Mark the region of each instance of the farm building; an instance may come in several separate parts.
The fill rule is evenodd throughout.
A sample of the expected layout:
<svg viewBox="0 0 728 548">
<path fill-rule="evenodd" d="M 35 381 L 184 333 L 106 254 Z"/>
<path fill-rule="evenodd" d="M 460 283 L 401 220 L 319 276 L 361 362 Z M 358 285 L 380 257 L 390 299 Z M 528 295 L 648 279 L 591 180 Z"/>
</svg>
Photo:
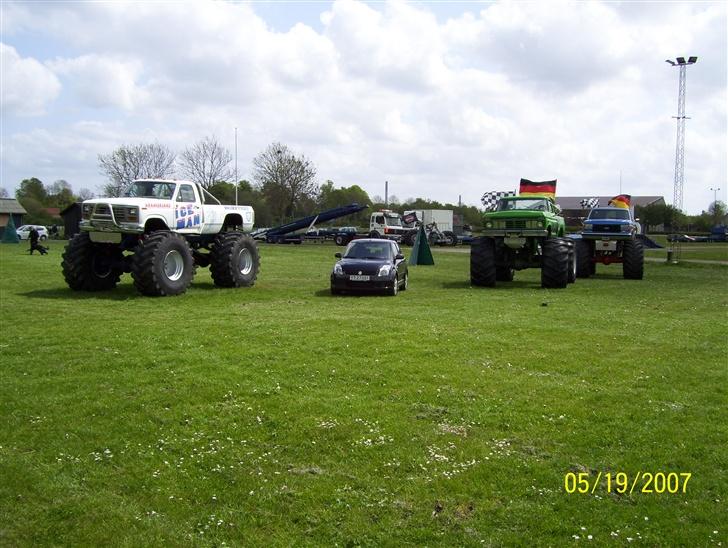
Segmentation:
<svg viewBox="0 0 728 548">
<path fill-rule="evenodd" d="M 10 216 L 12 216 L 15 227 L 20 227 L 23 223 L 23 215 L 27 214 L 27 212 L 23 207 L 16 199 L 4 198 L 0 198 L 0 239 L 4 234 L 5 228 L 8 223 Z"/>
<path fill-rule="evenodd" d="M 561 208 L 567 226 L 580 226 L 582 219 L 588 215 L 589 209 L 584 207 L 581 203 L 591 199 L 598 199 L 598 206 L 607 206 L 609 201 L 614 195 L 608 196 L 575 196 L 557 197 L 556 202 Z M 633 211 L 635 206 L 639 206 L 644 207 L 653 204 L 665 205 L 665 201 L 663 196 L 633 196 L 631 198 L 631 205 L 630 209 Z"/>
<path fill-rule="evenodd" d="M 66 239 L 70 239 L 80 231 L 79 226 L 81 219 L 81 202 L 75 202 L 60 211 L 60 215 L 63 219 L 64 227 L 64 236 Z"/>
</svg>

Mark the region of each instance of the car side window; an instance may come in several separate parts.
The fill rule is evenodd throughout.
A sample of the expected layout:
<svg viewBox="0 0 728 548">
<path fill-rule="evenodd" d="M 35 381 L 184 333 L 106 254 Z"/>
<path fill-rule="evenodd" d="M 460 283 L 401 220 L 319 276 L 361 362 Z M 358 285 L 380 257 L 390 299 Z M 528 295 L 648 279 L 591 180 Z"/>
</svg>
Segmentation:
<svg viewBox="0 0 728 548">
<path fill-rule="evenodd" d="M 380 224 L 384 224 L 384 219 L 383 215 L 378 215 L 377 217 L 376 215 L 374 222 Z"/>
</svg>

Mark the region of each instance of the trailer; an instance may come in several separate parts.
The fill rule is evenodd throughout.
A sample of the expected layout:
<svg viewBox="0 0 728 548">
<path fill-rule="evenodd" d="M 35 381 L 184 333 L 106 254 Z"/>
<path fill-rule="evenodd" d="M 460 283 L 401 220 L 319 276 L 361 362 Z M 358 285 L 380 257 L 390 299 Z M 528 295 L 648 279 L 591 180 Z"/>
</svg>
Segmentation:
<svg viewBox="0 0 728 548">
<path fill-rule="evenodd" d="M 294 232 L 305 229 L 307 232 L 311 231 L 317 222 L 325 222 L 349 215 L 357 213 L 367 208 L 367 205 L 361 205 L 357 203 L 353 203 L 348 205 L 326 210 L 316 214 L 307 216 L 282 225 L 253 232 L 256 239 L 264 239 L 269 243 L 287 243 L 300 244 L 307 238 L 305 234 L 293 234 Z M 320 238 L 317 234 L 316 239 Z"/>
</svg>

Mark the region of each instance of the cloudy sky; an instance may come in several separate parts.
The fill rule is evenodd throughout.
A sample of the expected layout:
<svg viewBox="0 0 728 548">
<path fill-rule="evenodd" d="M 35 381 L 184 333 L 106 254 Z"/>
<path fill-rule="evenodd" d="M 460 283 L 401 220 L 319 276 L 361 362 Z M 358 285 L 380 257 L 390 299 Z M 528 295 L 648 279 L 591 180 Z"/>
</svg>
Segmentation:
<svg viewBox="0 0 728 548">
<path fill-rule="evenodd" d="M 672 204 L 675 150 L 678 74 L 664 59 L 696 54 L 699 63 L 688 68 L 684 207 L 697 214 L 713 200 L 712 188 L 721 187 L 718 198 L 725 200 L 727 186 L 726 2 L 536 2 L 486 3 L 335 0 L 316 2 L 3 2 L 1 6 L 2 116 L 1 185 L 12 194 L 21 179 L 34 176 L 48 183 L 65 178 L 75 188 L 97 191 L 104 182 L 96 157 L 122 144 L 157 141 L 177 152 L 211 134 L 234 151 L 234 127 L 238 128 L 239 177 L 250 177 L 252 157 L 276 140 L 315 161 L 320 183 L 330 178 L 338 186 L 360 185 L 372 195 L 384 195 L 384 180 L 397 198 L 421 197 L 478 205 L 483 191 L 515 189 L 521 177 L 539 180 L 558 178 L 558 195 L 609 195 L 621 191 L 635 195 L 662 195 Z"/>
</svg>

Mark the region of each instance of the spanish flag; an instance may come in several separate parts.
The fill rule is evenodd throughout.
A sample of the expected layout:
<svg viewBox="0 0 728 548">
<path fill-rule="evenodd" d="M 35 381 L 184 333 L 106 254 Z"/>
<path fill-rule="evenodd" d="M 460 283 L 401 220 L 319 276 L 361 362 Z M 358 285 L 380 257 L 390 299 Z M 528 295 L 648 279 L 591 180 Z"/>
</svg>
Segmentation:
<svg viewBox="0 0 728 548">
<path fill-rule="evenodd" d="M 519 196 L 536 196 L 545 197 L 555 201 L 555 192 L 557 180 L 540 182 L 534 182 L 522 178 L 520 181 L 520 189 Z"/>
<path fill-rule="evenodd" d="M 616 207 L 624 208 L 629 209 L 631 201 L 631 195 L 623 194 L 614 197 L 609 200 L 608 205 Z"/>
</svg>

